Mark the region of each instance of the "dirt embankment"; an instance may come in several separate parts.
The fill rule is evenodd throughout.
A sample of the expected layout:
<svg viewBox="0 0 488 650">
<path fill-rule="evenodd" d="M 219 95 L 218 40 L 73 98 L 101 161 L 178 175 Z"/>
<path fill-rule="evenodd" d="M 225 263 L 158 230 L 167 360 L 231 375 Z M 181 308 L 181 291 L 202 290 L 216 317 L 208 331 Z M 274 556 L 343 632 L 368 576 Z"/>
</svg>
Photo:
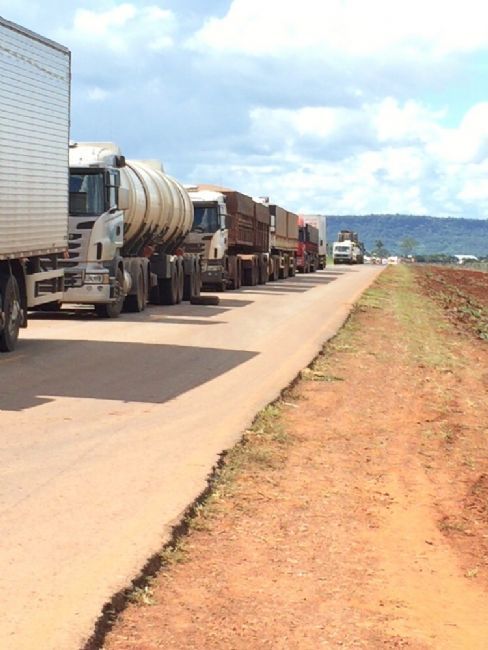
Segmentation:
<svg viewBox="0 0 488 650">
<path fill-rule="evenodd" d="M 488 634 L 488 362 L 488 345 L 474 336 L 470 323 L 452 325 L 444 307 L 422 296 L 419 289 L 435 291 L 435 276 L 415 276 L 413 270 L 399 267 L 386 271 L 355 312 L 350 322 L 282 401 L 263 412 L 241 445 L 232 451 L 210 501 L 198 509 L 189 533 L 171 554 L 169 566 L 138 591 L 104 643 L 106 650 L 198 649 L 385 648 L 487 649 Z"/>
</svg>

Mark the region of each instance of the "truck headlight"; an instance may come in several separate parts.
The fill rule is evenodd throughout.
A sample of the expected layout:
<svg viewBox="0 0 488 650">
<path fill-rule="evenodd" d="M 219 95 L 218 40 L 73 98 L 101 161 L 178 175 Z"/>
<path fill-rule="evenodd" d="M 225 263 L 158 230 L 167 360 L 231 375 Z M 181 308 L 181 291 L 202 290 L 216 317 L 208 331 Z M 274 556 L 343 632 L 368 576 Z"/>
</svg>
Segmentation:
<svg viewBox="0 0 488 650">
<path fill-rule="evenodd" d="M 109 275 L 106 273 L 86 273 L 85 276 L 85 284 L 108 284 L 109 280 Z"/>
</svg>

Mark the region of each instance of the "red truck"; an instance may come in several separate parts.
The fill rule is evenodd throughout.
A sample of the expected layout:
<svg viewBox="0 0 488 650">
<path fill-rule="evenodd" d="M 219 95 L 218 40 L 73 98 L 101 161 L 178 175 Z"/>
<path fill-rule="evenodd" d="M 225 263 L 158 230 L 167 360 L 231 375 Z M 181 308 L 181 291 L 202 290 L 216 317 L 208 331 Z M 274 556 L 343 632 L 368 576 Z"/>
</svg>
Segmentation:
<svg viewBox="0 0 488 650">
<path fill-rule="evenodd" d="M 297 255 L 296 259 L 297 269 L 300 273 L 304 273 L 315 272 L 319 267 L 319 230 L 314 226 L 305 222 L 303 218 L 299 216 L 298 221 L 298 234 Z"/>
</svg>

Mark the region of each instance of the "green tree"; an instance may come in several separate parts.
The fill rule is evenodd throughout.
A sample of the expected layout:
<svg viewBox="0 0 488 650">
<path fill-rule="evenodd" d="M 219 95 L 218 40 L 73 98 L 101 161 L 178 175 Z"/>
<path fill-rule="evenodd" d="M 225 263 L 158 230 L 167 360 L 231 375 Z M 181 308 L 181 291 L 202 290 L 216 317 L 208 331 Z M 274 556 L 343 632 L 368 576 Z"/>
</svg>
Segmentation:
<svg viewBox="0 0 488 650">
<path fill-rule="evenodd" d="M 373 250 L 371 251 L 373 255 L 377 257 L 384 258 L 389 256 L 389 251 L 385 248 L 384 243 L 380 240 L 376 240 L 375 243 Z"/>
<path fill-rule="evenodd" d="M 405 257 L 409 255 L 412 255 L 414 251 L 418 244 L 417 240 L 408 236 L 403 238 L 400 243 L 400 249 L 402 253 Z"/>
</svg>

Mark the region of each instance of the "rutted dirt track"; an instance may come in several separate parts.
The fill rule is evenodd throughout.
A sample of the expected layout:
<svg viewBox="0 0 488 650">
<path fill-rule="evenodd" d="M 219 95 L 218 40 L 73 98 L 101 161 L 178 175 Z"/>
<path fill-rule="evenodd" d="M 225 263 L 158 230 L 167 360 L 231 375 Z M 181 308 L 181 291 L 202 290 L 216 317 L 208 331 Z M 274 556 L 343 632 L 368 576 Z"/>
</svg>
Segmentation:
<svg viewBox="0 0 488 650">
<path fill-rule="evenodd" d="M 238 468 L 236 480 L 218 488 L 216 495 L 193 522 L 191 532 L 174 554 L 172 563 L 133 598 L 136 602 L 125 611 L 104 643 L 107 650 L 236 648 L 424 648 L 481 650 L 488 648 L 488 345 L 474 336 L 471 324 L 458 320 L 454 328 L 448 306 L 422 298 L 419 287 L 437 292 L 431 270 L 389 269 L 363 301 L 344 330 L 276 408 L 268 409 L 230 459 Z M 475 298 L 486 305 L 488 285 Z M 459 279 L 467 292 L 461 271 L 449 284 Z"/>
</svg>

